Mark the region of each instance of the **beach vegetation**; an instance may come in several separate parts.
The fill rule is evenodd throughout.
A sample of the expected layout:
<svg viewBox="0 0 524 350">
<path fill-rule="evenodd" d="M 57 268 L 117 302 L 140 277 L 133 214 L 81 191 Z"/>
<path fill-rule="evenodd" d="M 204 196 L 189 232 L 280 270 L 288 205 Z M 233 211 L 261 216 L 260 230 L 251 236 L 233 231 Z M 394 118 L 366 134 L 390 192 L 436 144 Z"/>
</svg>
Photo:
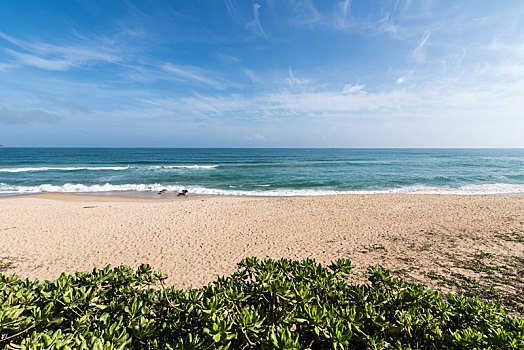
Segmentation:
<svg viewBox="0 0 524 350">
<path fill-rule="evenodd" d="M 0 274 L 0 346 L 7 349 L 444 349 L 524 349 L 524 320 L 511 315 L 501 304 L 459 294 L 442 294 L 418 284 L 408 283 L 380 267 L 373 267 L 368 272 L 368 284 L 348 283 L 352 263 L 346 259 L 338 260 L 326 267 L 311 259 L 299 261 L 246 258 L 239 263 L 237 271 L 228 277 L 222 277 L 201 288 L 179 289 L 165 286 L 166 275 L 153 272 L 150 266 L 142 265 L 135 271 L 126 266 L 110 267 L 68 275 L 63 274 L 54 281 L 31 281 L 15 275 Z"/>
<path fill-rule="evenodd" d="M 0 257 L 0 273 L 3 272 L 5 272 L 11 268 L 14 264 L 15 259 L 11 257 Z"/>
</svg>

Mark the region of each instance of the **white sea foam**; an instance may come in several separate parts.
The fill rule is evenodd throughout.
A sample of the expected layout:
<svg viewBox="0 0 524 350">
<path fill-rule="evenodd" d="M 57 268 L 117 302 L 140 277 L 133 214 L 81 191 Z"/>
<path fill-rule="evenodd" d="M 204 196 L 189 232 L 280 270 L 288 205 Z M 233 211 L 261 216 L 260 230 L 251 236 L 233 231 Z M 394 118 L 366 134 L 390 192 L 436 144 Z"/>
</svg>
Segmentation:
<svg viewBox="0 0 524 350">
<path fill-rule="evenodd" d="M 151 166 L 137 167 L 133 166 L 107 167 L 35 167 L 13 168 L 0 168 L 0 172 L 16 173 L 21 172 L 28 172 L 51 171 L 71 171 L 88 170 L 92 171 L 103 170 L 110 170 L 117 171 L 133 169 L 141 170 L 142 169 L 150 170 L 159 169 L 210 169 L 218 167 L 218 165 L 159 165 L 157 166 Z"/>
<path fill-rule="evenodd" d="M 26 172 L 49 171 L 66 171 L 89 170 L 126 170 L 131 167 L 126 166 L 124 167 L 38 167 L 16 168 L 0 168 L 0 172 L 9 172 L 13 173 L 22 172 Z"/>
<path fill-rule="evenodd" d="M 172 165 L 170 166 L 160 166 L 157 168 L 168 169 L 212 169 L 218 167 L 218 165 Z"/>
<path fill-rule="evenodd" d="M 466 185 L 454 188 L 450 187 L 440 187 L 418 186 L 409 186 L 397 189 L 390 190 L 385 193 L 387 193 L 428 194 L 445 194 L 468 195 L 479 195 L 502 194 L 524 194 L 524 184 L 510 184 L 499 183 L 495 184 Z"/>
<path fill-rule="evenodd" d="M 393 189 L 377 190 L 346 191 L 342 190 L 292 189 L 268 190 L 248 191 L 250 190 L 231 190 L 216 189 L 194 186 L 169 185 L 155 184 L 127 184 L 115 185 L 107 183 L 100 185 L 69 184 L 61 185 L 44 184 L 36 186 L 17 186 L 0 183 L 0 193 L 9 193 L 16 194 L 50 192 L 69 193 L 93 192 L 130 191 L 153 192 L 163 190 L 175 192 L 185 189 L 194 194 L 215 195 L 250 196 L 311 196 L 345 194 L 369 194 L 392 193 L 417 194 L 446 194 L 469 195 L 510 194 L 524 194 L 524 184 L 494 184 L 472 185 L 463 186 L 456 188 L 433 187 L 421 186 L 411 186 Z"/>
</svg>

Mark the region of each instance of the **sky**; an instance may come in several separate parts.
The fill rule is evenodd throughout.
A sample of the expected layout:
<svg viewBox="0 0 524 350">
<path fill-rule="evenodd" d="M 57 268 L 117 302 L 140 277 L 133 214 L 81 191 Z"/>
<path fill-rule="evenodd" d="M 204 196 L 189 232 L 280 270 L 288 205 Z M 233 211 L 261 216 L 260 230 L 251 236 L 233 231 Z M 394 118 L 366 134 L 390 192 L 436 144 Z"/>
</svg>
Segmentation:
<svg viewBox="0 0 524 350">
<path fill-rule="evenodd" d="M 105 1 L 1 0 L 0 5 L 0 145 L 27 147 L 524 147 L 524 2 L 499 0 L 452 1 L 410 0 L 347 0 L 343 1 L 311 0 Z"/>
</svg>

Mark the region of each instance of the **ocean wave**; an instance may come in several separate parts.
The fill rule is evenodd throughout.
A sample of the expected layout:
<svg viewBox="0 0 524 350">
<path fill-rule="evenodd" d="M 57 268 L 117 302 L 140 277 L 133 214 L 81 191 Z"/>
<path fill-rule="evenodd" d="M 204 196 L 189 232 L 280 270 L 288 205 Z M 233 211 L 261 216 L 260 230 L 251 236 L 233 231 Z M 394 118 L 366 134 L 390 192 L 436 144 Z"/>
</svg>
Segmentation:
<svg viewBox="0 0 524 350">
<path fill-rule="evenodd" d="M 149 168 L 169 169 L 213 169 L 218 167 L 218 165 L 171 165 L 167 166 L 157 166 L 151 167 Z"/>
<path fill-rule="evenodd" d="M 121 166 L 113 167 L 115 166 L 101 167 L 36 167 L 14 168 L 0 168 L 0 172 L 16 173 L 23 172 L 30 172 L 53 171 L 78 171 L 85 170 L 92 171 L 111 170 L 115 171 L 130 170 L 144 170 L 167 169 L 212 169 L 218 167 L 218 165 L 159 165 L 157 166 L 146 166 L 142 167 L 130 166 Z"/>
<path fill-rule="evenodd" d="M 452 187 L 406 186 L 407 187 L 375 190 L 335 190 L 313 189 L 284 189 L 262 190 L 249 190 L 217 189 L 195 186 L 170 185 L 154 184 L 127 184 L 115 185 L 110 183 L 93 185 L 75 184 L 54 185 L 48 184 L 44 184 L 36 186 L 17 186 L 0 183 L 0 193 L 21 194 L 51 192 L 62 193 L 118 192 L 125 191 L 150 192 L 154 192 L 164 190 L 171 192 L 177 192 L 185 189 L 194 194 L 213 195 L 248 196 L 273 196 L 277 197 L 298 196 L 312 196 L 346 194 L 437 194 L 472 195 L 517 194 L 524 194 L 524 184 L 493 184 L 469 185 L 452 188 Z"/>
<path fill-rule="evenodd" d="M 67 171 L 90 170 L 126 170 L 131 168 L 126 166 L 127 167 L 38 167 L 16 168 L 0 168 L 0 172 L 8 172 L 12 173 L 23 172 L 27 172 L 50 171 Z"/>
</svg>

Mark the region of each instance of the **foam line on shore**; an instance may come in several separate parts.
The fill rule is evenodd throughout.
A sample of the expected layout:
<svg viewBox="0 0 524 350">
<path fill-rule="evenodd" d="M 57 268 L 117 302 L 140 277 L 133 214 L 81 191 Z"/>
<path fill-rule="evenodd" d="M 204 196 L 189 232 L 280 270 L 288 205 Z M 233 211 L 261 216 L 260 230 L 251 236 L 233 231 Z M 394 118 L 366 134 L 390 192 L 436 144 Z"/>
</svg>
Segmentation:
<svg viewBox="0 0 524 350">
<path fill-rule="evenodd" d="M 292 189 L 250 190 L 216 189 L 197 186 L 168 185 L 156 184 L 125 184 L 115 185 L 110 183 L 93 185 L 77 184 L 70 184 L 58 185 L 44 184 L 36 186 L 17 186 L 0 183 L 0 193 L 13 194 L 46 193 L 46 192 L 63 193 L 85 193 L 108 192 L 130 191 L 145 192 L 153 192 L 165 190 L 171 192 L 178 192 L 185 189 L 194 194 L 240 196 L 274 196 L 278 197 L 289 196 L 308 196 L 350 194 L 438 194 L 471 195 L 514 194 L 524 194 L 524 185 L 516 184 L 493 184 L 471 185 L 462 186 L 457 188 L 445 187 L 413 186 L 409 186 L 398 188 L 370 190 L 346 190 Z"/>
</svg>

